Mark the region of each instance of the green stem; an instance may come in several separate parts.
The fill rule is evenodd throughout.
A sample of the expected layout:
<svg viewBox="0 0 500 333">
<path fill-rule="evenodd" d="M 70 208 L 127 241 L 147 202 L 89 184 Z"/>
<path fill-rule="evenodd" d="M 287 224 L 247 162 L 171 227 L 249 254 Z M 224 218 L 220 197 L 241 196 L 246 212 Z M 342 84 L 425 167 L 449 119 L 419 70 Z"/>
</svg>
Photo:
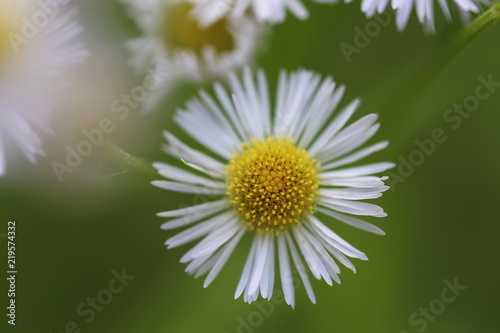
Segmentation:
<svg viewBox="0 0 500 333">
<path fill-rule="evenodd" d="M 411 84 L 407 85 L 401 85 L 394 94 L 396 101 L 390 105 L 388 109 L 392 111 L 393 117 L 397 117 L 396 122 L 402 124 L 404 120 L 413 121 L 412 117 L 408 117 L 408 111 L 416 105 L 426 89 L 445 68 L 465 49 L 474 41 L 496 23 L 500 21 L 500 2 L 495 4 L 465 27 L 441 49 L 438 55 L 432 58 L 411 80 Z M 406 133 L 410 134 L 404 126 L 398 127 L 402 133 L 389 133 L 396 137 L 401 137 L 397 134 Z M 397 140 L 403 143 L 404 140 Z"/>
<path fill-rule="evenodd" d="M 151 164 L 141 159 L 131 155 L 120 148 L 115 144 L 109 141 L 105 141 L 101 146 L 101 150 L 106 157 L 113 162 L 123 170 L 131 174 L 138 175 L 145 178 L 153 180 L 153 179 L 157 178 L 157 173 Z"/>
<path fill-rule="evenodd" d="M 495 24 L 500 21 L 500 2 L 494 5 L 475 19 L 467 26 L 462 29 L 451 41 L 444 49 L 444 51 L 435 61 L 437 66 L 449 64 L 456 55 L 460 54 L 464 49 Z"/>
</svg>

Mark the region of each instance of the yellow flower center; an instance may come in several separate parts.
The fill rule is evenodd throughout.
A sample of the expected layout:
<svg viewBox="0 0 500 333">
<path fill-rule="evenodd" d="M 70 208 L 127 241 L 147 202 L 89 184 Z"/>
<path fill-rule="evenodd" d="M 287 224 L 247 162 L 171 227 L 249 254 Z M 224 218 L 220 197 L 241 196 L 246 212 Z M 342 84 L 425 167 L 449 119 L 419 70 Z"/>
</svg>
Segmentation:
<svg viewBox="0 0 500 333">
<path fill-rule="evenodd" d="M 242 216 L 245 224 L 260 231 L 265 231 L 277 233 L 289 226 L 300 223 L 301 218 L 307 213 L 313 211 L 314 198 L 317 196 L 320 183 L 317 176 L 318 165 L 315 160 L 310 158 L 305 150 L 301 150 L 292 143 L 290 139 L 281 139 L 269 138 L 264 142 L 254 140 L 250 143 L 243 143 L 243 152 L 235 153 L 227 168 L 229 185 L 227 193 L 231 198 L 231 202 Z"/>
<path fill-rule="evenodd" d="M 234 49 L 234 39 L 228 29 L 229 22 L 224 18 L 214 23 L 208 27 L 202 27 L 196 19 L 190 14 L 194 5 L 188 4 L 183 4 L 178 6 L 169 8 L 164 27 L 164 42 L 170 47 L 193 51 L 197 54 L 201 54 L 203 49 L 210 44 L 218 53 L 220 53 Z"/>
</svg>

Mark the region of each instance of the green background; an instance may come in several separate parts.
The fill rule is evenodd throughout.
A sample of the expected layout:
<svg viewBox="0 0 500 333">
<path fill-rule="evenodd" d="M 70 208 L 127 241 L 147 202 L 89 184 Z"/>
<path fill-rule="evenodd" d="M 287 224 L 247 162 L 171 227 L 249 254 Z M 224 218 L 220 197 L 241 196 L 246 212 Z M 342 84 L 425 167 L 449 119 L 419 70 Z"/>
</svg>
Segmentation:
<svg viewBox="0 0 500 333">
<path fill-rule="evenodd" d="M 202 278 L 196 280 L 184 273 L 185 265 L 177 262 L 189 246 L 167 251 L 162 243 L 176 232 L 159 230 L 163 220 L 154 216 L 157 212 L 192 204 L 192 196 L 174 194 L 151 187 L 147 178 L 125 174 L 96 153 L 62 183 L 58 182 L 51 168 L 52 157 L 43 158 L 36 167 L 20 160 L 0 182 L 0 233 L 6 233 L 8 219 L 17 220 L 17 326 L 6 326 L 5 242 L 0 243 L 0 323 L 2 332 L 63 332 L 67 322 L 75 321 L 84 332 L 238 332 L 239 317 L 246 321 L 249 316 L 259 324 L 239 332 L 417 332 L 423 325 L 411 325 L 409 317 L 441 296 L 446 280 L 456 280 L 468 288 L 425 328 L 424 332 L 500 332 L 499 269 L 499 196 L 500 88 L 487 99 L 455 131 L 442 119 L 446 110 L 474 93 L 480 75 L 500 81 L 500 24 L 493 27 L 439 70 L 423 89 L 418 89 L 417 76 L 425 66 L 462 27 L 459 23 L 447 24 L 436 7 L 437 35 L 425 35 L 414 14 L 404 34 L 397 31 L 393 19 L 348 64 L 339 46 L 342 41 L 354 45 L 355 27 L 364 29 L 368 21 L 359 10 L 359 2 L 329 6 L 306 1 L 311 19 L 301 22 L 289 14 L 285 23 L 274 27 L 267 40 L 267 50 L 258 57 L 257 64 L 266 70 L 273 91 L 280 69 L 308 68 L 331 76 L 348 88 L 343 104 L 356 97 L 364 99 L 356 117 L 373 112 L 379 112 L 382 126 L 374 141 L 389 139 L 392 146 L 365 161 L 398 161 L 418 149 L 414 141 L 428 139 L 435 128 L 443 128 L 448 139 L 403 181 L 377 201 L 389 215 L 386 219 L 370 219 L 388 234 L 381 237 L 328 221 L 333 229 L 369 256 L 369 262 L 355 261 L 356 275 L 344 268 L 341 275 L 342 284 L 329 287 L 324 282 L 312 281 L 318 304 L 312 305 L 301 287 L 297 293 L 296 310 L 284 305 L 273 305 L 270 316 L 262 316 L 254 304 L 250 305 L 232 298 L 249 248 L 249 236 L 240 244 L 219 277 L 205 290 Z M 109 64 L 109 78 L 118 93 L 127 92 L 141 80 L 126 64 L 129 53 L 122 46 L 124 41 L 140 34 L 119 3 L 87 0 L 82 6 L 80 20 L 87 28 L 86 35 L 95 61 Z M 110 138 L 131 154 L 150 160 L 169 161 L 160 150 L 162 129 L 168 128 L 183 137 L 171 120 L 173 111 L 184 104 L 197 88 L 185 85 L 178 90 L 151 114 L 143 115 L 138 111 L 118 126 Z M 113 269 L 123 269 L 135 278 L 88 324 L 75 312 L 78 305 L 108 286 Z M 73 142 L 55 141 L 55 155 Z M 97 116 L 80 127 L 97 126 Z M 100 70 L 88 68 L 90 78 Z M 100 82 L 96 79 L 92 87 L 99 89 Z M 110 113 L 104 109 L 99 117 Z"/>
</svg>

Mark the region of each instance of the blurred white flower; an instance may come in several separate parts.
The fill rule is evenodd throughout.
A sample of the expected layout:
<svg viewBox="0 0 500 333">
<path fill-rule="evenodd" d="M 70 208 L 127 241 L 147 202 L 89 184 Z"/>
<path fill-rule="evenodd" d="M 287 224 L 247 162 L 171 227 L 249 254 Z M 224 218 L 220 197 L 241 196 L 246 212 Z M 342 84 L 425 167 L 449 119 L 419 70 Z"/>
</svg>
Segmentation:
<svg viewBox="0 0 500 333">
<path fill-rule="evenodd" d="M 296 268 L 311 301 L 316 302 L 304 265 L 304 260 L 315 278 L 324 280 L 331 286 L 333 281 L 339 282 L 340 269 L 334 259 L 355 272 L 354 266 L 347 257 L 367 260 L 366 255 L 342 239 L 320 220 L 326 216 L 360 229 L 377 234 L 385 234 L 378 227 L 349 215 L 383 217 L 387 215 L 381 207 L 360 200 L 379 198 L 389 187 L 384 184 L 385 177 L 372 176 L 393 167 L 393 163 L 384 162 L 345 167 L 388 146 L 385 141 L 360 149 L 378 130 L 377 115 L 371 113 L 347 126 L 348 121 L 360 104 L 359 99 L 351 102 L 335 115 L 333 114 L 345 91 L 344 86 L 337 87 L 333 80 L 303 70 L 291 73 L 282 72 L 280 76 L 275 107 L 271 107 L 266 77 L 263 72 L 258 72 L 256 78 L 247 68 L 241 81 L 231 73 L 229 94 L 219 83 L 214 85 L 217 101 L 204 92 L 188 103 L 186 111 L 179 111 L 175 120 L 182 129 L 203 147 L 200 151 L 182 142 L 169 132 L 164 133 L 168 142 L 163 151 L 184 162 L 184 168 L 162 163 L 154 165 L 167 181 L 154 181 L 153 185 L 170 191 L 200 195 L 207 199 L 205 203 L 158 214 L 158 216 L 173 219 L 163 224 L 163 230 L 191 226 L 165 242 L 169 248 L 178 247 L 200 238 L 204 238 L 182 257 L 181 262 L 188 263 L 186 271 L 197 276 L 208 273 L 204 286 L 208 286 L 216 277 L 243 236 L 249 233 L 254 239 L 235 294 L 236 298 L 243 294 L 245 302 L 254 302 L 259 295 L 270 300 L 273 293 L 275 265 L 279 265 L 282 286 L 286 302 L 294 307 L 295 293 L 292 281 L 292 266 Z"/>
<path fill-rule="evenodd" d="M 142 73 L 152 66 L 155 72 L 162 76 L 162 84 L 157 90 L 145 103 L 145 109 L 151 109 L 164 96 L 175 82 L 185 79 L 197 82 L 213 78 L 224 78 L 228 72 L 248 64 L 252 61 L 254 55 L 264 29 L 253 19 L 245 15 L 237 19 L 233 17 L 224 17 L 207 26 L 202 26 L 192 12 L 193 5 L 190 1 L 176 0 L 121 0 L 129 6 L 131 15 L 136 21 L 143 33 L 141 37 L 128 41 L 126 45 L 132 53 L 131 63 L 135 69 Z"/>
<path fill-rule="evenodd" d="M 250 9 L 259 21 L 269 23 L 276 23 L 284 21 L 286 17 L 287 11 L 291 12 L 297 17 L 301 19 L 308 19 L 308 12 L 301 0 L 190 0 L 197 5 L 195 12 L 200 18 L 203 24 L 209 24 L 217 20 L 226 15 L 237 17 L 241 17 Z M 335 3 L 339 0 L 311 0 L 320 3 Z M 353 0 L 348 0 L 347 3 Z"/>
<path fill-rule="evenodd" d="M 68 85 L 63 78 L 64 72 L 71 66 L 82 61 L 88 54 L 82 42 L 75 40 L 82 30 L 75 20 L 76 11 L 56 1 L 39 2 L 34 0 L 0 0 L 0 177 L 6 173 L 6 150 L 13 146 L 17 146 L 31 163 L 35 163 L 38 155 L 44 155 L 40 133 L 54 134 L 50 126 L 50 115 L 56 106 L 63 88 Z"/>
<path fill-rule="evenodd" d="M 404 30 L 409 20 L 413 7 L 415 7 L 418 19 L 424 26 L 427 31 L 435 31 L 434 16 L 434 0 L 392 0 L 392 6 L 396 13 L 396 23 L 399 30 Z M 464 22 L 468 22 L 470 18 L 471 13 L 478 13 L 483 5 L 489 2 L 486 0 L 437 0 L 448 22 L 451 20 L 450 1 L 457 10 L 460 17 Z M 389 4 L 389 0 L 362 0 L 362 10 L 369 18 L 378 13 L 382 13 Z"/>
</svg>

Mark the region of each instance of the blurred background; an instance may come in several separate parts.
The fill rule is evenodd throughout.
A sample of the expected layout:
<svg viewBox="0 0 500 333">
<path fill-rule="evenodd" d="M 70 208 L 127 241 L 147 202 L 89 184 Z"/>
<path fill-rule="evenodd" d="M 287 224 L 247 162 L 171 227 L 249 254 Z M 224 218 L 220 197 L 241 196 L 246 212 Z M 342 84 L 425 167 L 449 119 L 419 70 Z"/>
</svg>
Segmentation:
<svg viewBox="0 0 500 333">
<path fill-rule="evenodd" d="M 374 112 L 380 113 L 382 128 L 372 141 L 389 139 L 392 146 L 362 162 L 389 160 L 399 164 L 392 172 L 395 187 L 377 201 L 390 217 L 371 220 L 387 232 L 383 237 L 365 233 L 332 220 L 326 221 L 336 232 L 369 256 L 369 262 L 356 261 L 357 274 L 343 268 L 342 284 L 329 287 L 323 282 L 313 282 L 318 304 L 311 304 L 301 286 L 295 308 L 262 300 L 250 305 L 232 298 L 249 248 L 249 236 L 240 244 L 217 279 L 205 290 L 201 278 L 196 280 L 184 273 L 185 265 L 178 262 L 189 246 L 167 251 L 162 243 L 175 232 L 159 229 L 164 220 L 154 214 L 192 204 L 193 196 L 174 194 L 154 188 L 146 178 L 126 173 L 95 152 L 59 183 L 50 163 L 64 160 L 66 147 L 84 139 L 80 131 L 96 128 L 103 116 L 110 116 L 110 103 L 143 80 L 128 67 L 129 54 L 123 42 L 141 34 L 120 3 L 113 1 L 80 1 L 80 18 L 92 56 L 78 77 L 81 88 L 75 95 L 78 100 L 58 120 L 60 137 L 49 139 L 49 156 L 33 166 L 22 160 L 10 161 L 8 176 L 0 180 L 0 237 L 5 236 L 9 219 L 17 221 L 17 326 L 6 325 L 6 240 L 0 242 L 0 294 L 1 332 L 124 332 L 370 332 L 500 332 L 499 272 L 499 200 L 500 86 L 478 105 L 468 117 L 445 121 L 445 115 L 458 117 L 447 110 L 475 95 L 480 76 L 500 83 L 500 23 L 489 30 L 443 67 L 421 88 L 418 77 L 424 67 L 462 27 L 460 23 L 447 24 L 437 8 L 437 35 L 426 35 L 414 15 L 404 33 L 397 32 L 392 15 L 373 37 L 347 61 L 340 45 L 354 45 L 358 29 L 364 30 L 369 22 L 359 9 L 359 2 L 331 6 L 305 1 L 311 18 L 303 22 L 289 15 L 285 23 L 275 26 L 264 43 L 268 49 L 256 59 L 256 64 L 266 70 L 273 92 L 280 69 L 308 68 L 333 77 L 348 88 L 342 105 L 359 96 L 364 101 L 355 118 Z M 129 153 L 149 161 L 171 161 L 161 150 L 163 128 L 185 137 L 172 122 L 173 115 L 199 88 L 185 83 L 174 92 L 155 111 L 145 115 L 138 107 L 107 137 Z M 76 313 L 81 304 L 103 292 L 115 274 L 124 270 L 130 278 L 127 285 L 92 316 Z M 435 151 L 429 156 L 421 154 L 415 140 L 428 142 L 434 130 L 441 129 L 447 141 L 435 144 Z M 448 282 L 468 286 L 448 304 L 441 299 Z M 399 171 L 404 160 L 417 162 Z"/>
</svg>

